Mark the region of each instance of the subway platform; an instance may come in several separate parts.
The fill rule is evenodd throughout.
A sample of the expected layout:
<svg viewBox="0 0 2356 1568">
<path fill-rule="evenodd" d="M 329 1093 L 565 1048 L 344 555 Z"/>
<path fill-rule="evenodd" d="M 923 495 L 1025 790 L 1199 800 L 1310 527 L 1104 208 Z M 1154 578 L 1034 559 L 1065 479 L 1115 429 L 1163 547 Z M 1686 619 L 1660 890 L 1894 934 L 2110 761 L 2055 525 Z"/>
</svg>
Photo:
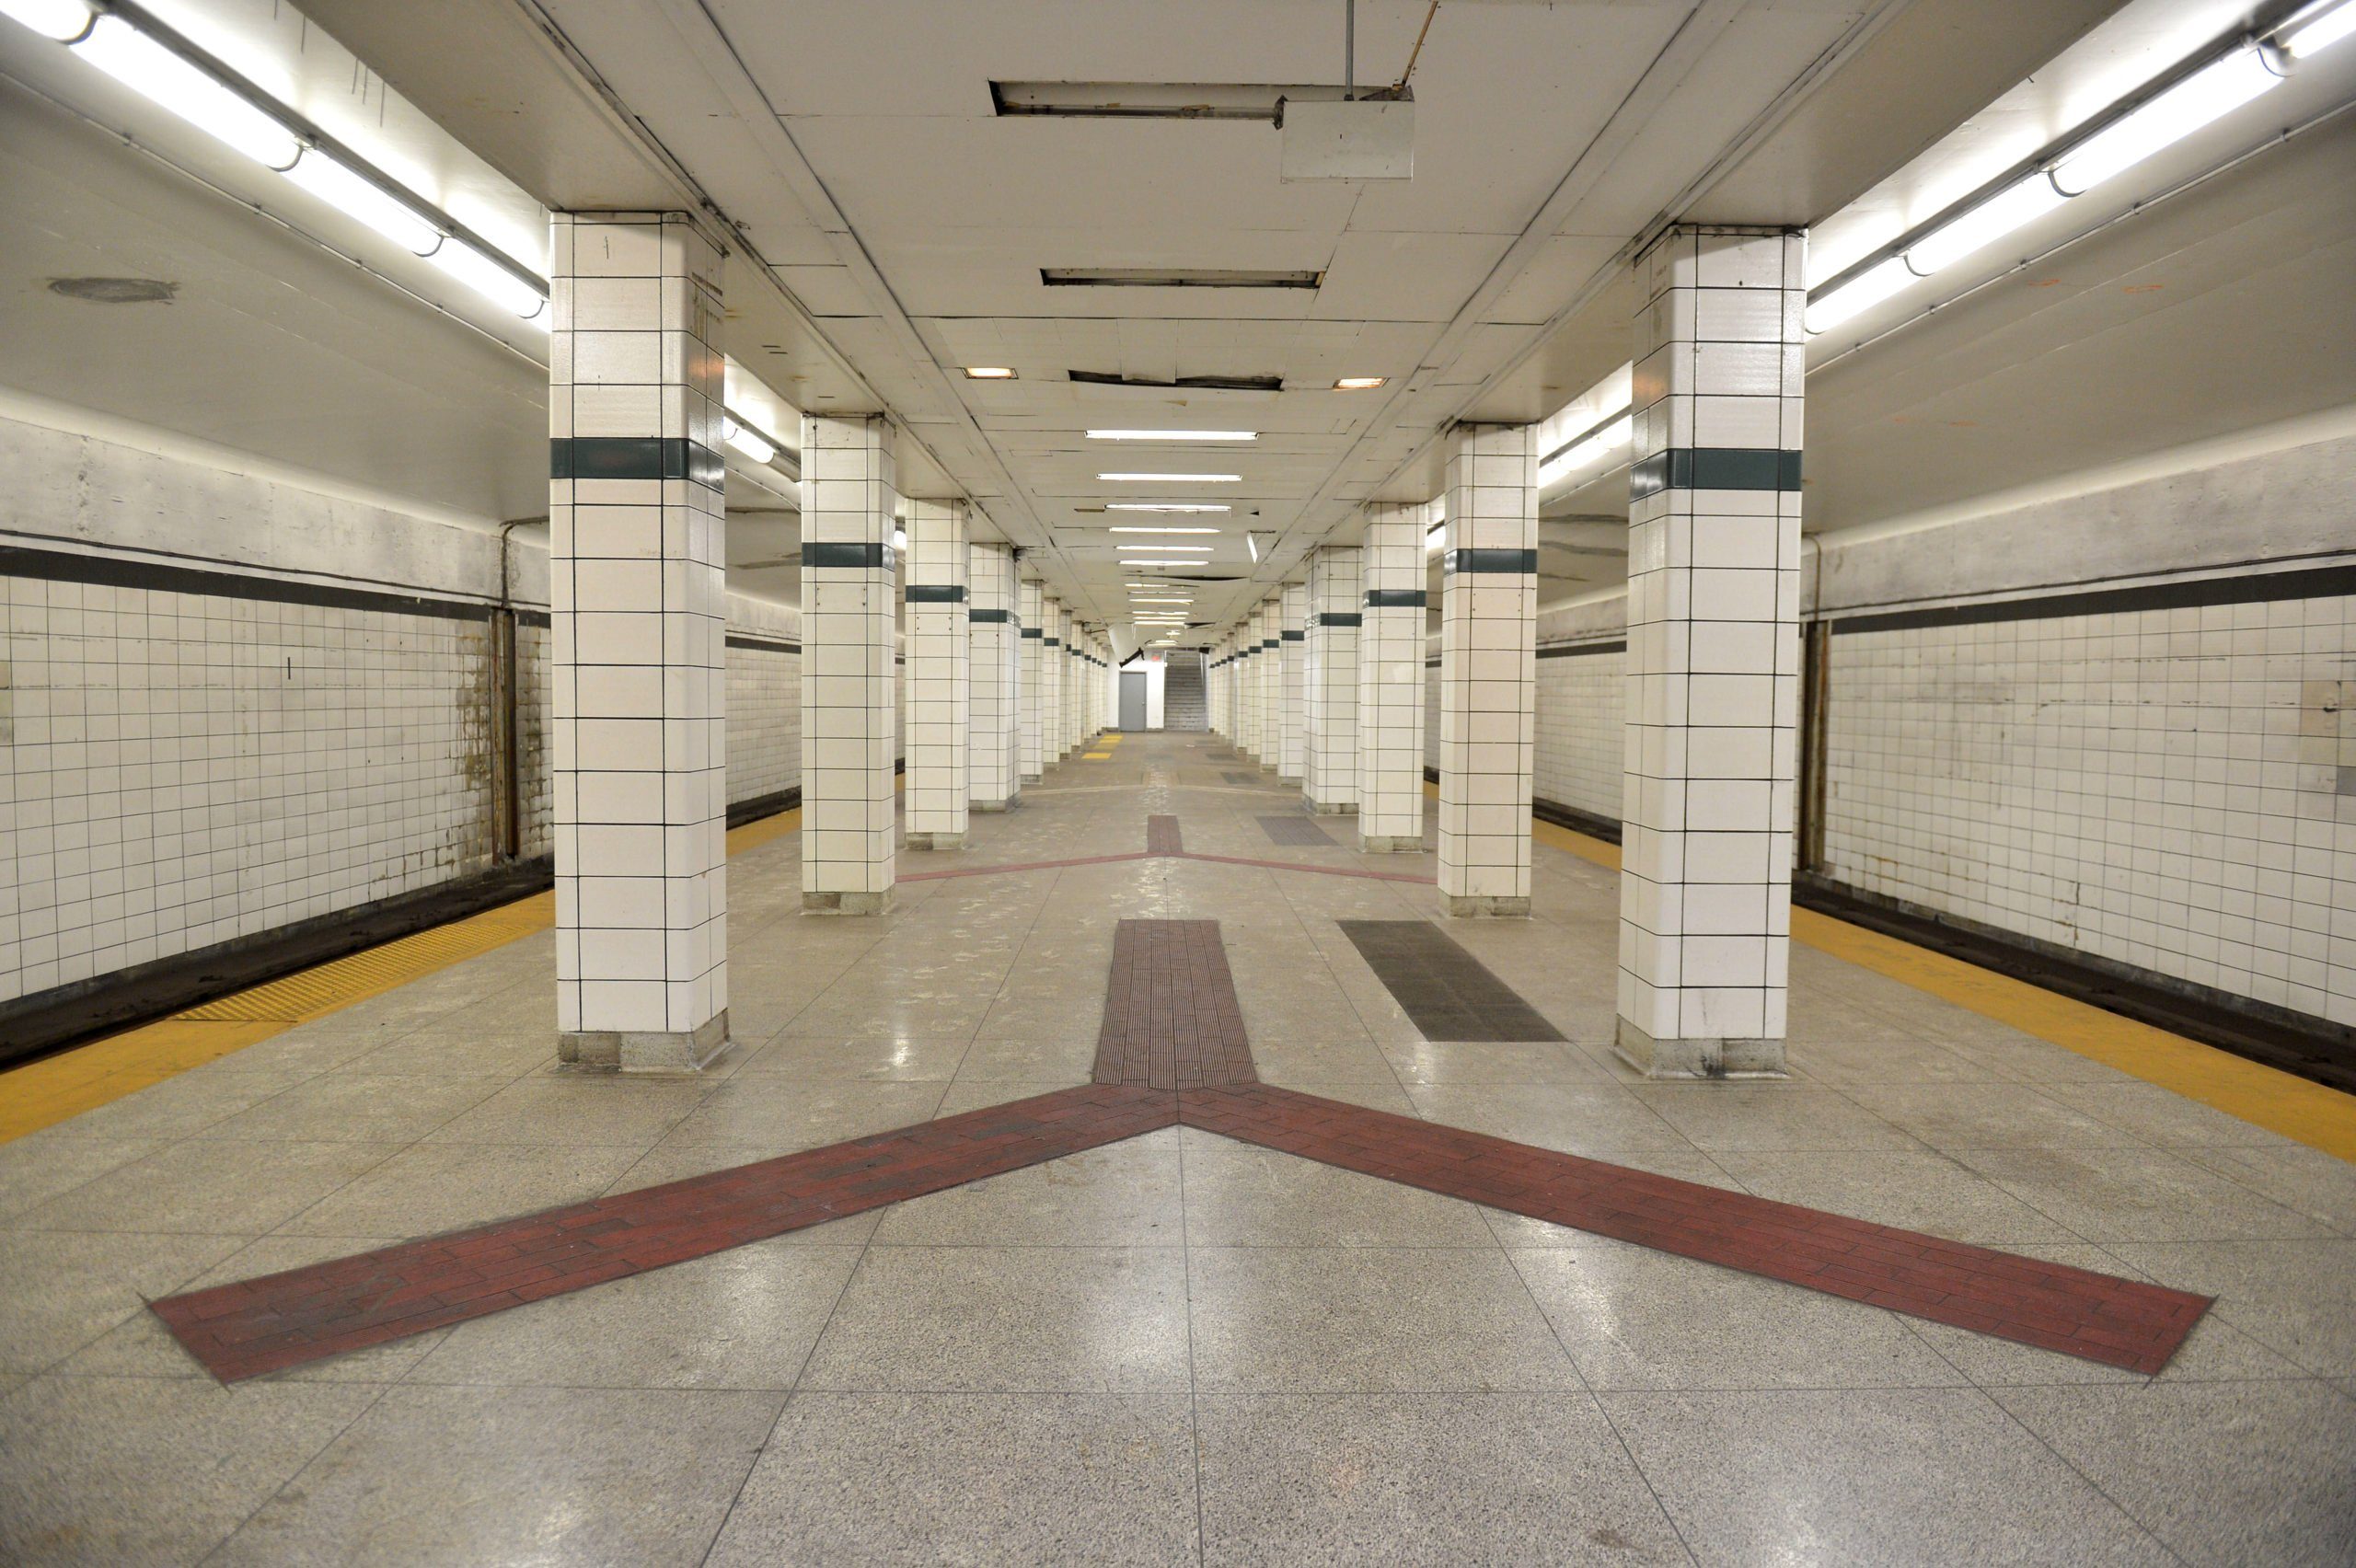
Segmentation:
<svg viewBox="0 0 2356 1568">
<path fill-rule="evenodd" d="M 902 853 L 895 907 L 872 918 L 803 915 L 791 813 L 731 836 L 730 1050 L 700 1076 L 623 1079 L 559 1064 L 547 899 L 11 1074 L 0 1167 L 0 1557 L 13 1562 L 2333 1562 L 2356 1540 L 2356 1172 L 2324 1148 L 2356 1137 L 2345 1098 L 1818 915 L 1795 913 L 1789 1076 L 1776 1082 L 1651 1083 L 1611 1050 L 1618 897 L 1611 847 L 1540 824 L 1530 920 L 1444 919 L 1429 853 L 1372 855 L 1214 735 L 1132 734 L 1064 762 L 953 853 Z M 631 1229 L 687 1201 L 701 1228 Z M 386 1308 L 399 1269 L 428 1288 Z"/>
</svg>

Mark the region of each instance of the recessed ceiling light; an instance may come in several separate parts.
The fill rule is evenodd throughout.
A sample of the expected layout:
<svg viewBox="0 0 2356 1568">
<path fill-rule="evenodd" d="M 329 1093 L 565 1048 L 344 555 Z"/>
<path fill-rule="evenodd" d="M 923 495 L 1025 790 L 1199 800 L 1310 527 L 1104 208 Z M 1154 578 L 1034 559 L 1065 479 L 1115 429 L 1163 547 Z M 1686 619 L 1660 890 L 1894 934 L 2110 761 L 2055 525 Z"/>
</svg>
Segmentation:
<svg viewBox="0 0 2356 1568">
<path fill-rule="evenodd" d="M 1179 535 L 1215 535 L 1222 532 L 1218 527 L 1172 525 L 1166 526 L 1115 525 L 1110 527 L 1105 531 L 1117 534 Z"/>
<path fill-rule="evenodd" d="M 1202 566 L 1209 563 L 1192 558 L 1176 558 L 1172 559 L 1131 559 L 1121 563 L 1134 567 L 1155 567 Z"/>
<path fill-rule="evenodd" d="M 1256 440 L 1257 432 L 1218 430 L 1091 429 L 1084 432 L 1090 440 L 1175 443 L 1240 443 Z"/>
<path fill-rule="evenodd" d="M 987 380 L 1011 380 L 1018 378 L 1013 368 L 990 366 L 964 366 L 964 374 L 968 379 Z"/>
<path fill-rule="evenodd" d="M 1097 475 L 1099 481 L 1119 483 L 1240 483 L 1241 475 L 1215 473 L 1172 473 L 1110 472 Z"/>
<path fill-rule="evenodd" d="M 1104 506 L 1106 511 L 1164 513 L 1226 513 L 1232 510 L 1230 505 L 1217 503 L 1149 502 L 1109 502 Z"/>
<path fill-rule="evenodd" d="M 1193 603 L 1193 599 L 1148 596 L 1135 596 L 1130 601 L 1133 605 L 1189 605 Z"/>
<path fill-rule="evenodd" d="M 1386 384 L 1387 378 L 1382 376 L 1347 376 L 1337 379 L 1334 385 L 1334 390 L 1347 391 L 1375 389 Z"/>
<path fill-rule="evenodd" d="M 1181 551 L 1209 554 L 1213 547 L 1207 546 L 1156 544 L 1125 544 L 1114 546 L 1117 551 L 1158 551 L 1166 553 Z"/>
</svg>

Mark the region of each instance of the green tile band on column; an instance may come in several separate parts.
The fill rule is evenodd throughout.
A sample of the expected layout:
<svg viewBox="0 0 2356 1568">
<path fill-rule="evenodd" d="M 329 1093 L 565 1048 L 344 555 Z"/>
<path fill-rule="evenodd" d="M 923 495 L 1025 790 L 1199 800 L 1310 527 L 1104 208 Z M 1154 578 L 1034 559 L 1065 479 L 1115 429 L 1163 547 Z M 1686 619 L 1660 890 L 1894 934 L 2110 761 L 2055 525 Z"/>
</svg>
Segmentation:
<svg viewBox="0 0 2356 1568">
<path fill-rule="evenodd" d="M 1799 450 L 1729 448 L 1669 448 L 1643 459 L 1631 467 L 1629 481 L 1631 500 L 1640 500 L 1666 489 L 1684 489 L 1796 491 L 1801 489 L 1802 454 Z"/>
<path fill-rule="evenodd" d="M 1305 640 L 1305 630 L 1286 629 L 1281 632 L 1281 640 L 1286 641 L 1300 641 Z"/>
<path fill-rule="evenodd" d="M 1535 548 L 1466 548 L 1449 552 L 1446 558 L 1446 570 L 1451 573 L 1534 574 L 1537 569 L 1537 552 Z"/>
<path fill-rule="evenodd" d="M 895 562 L 889 547 L 881 541 L 826 542 L 805 542 L 803 548 L 803 564 L 806 567 L 825 569 L 889 569 Z"/>
<path fill-rule="evenodd" d="M 1427 600 L 1426 591 L 1422 589 L 1380 589 L 1367 591 L 1365 597 L 1366 606 L 1371 608 L 1426 607 Z"/>
<path fill-rule="evenodd" d="M 1037 628 L 1022 628 L 1020 634 L 1024 639 L 1037 640 L 1044 638 L 1044 629 Z"/>
<path fill-rule="evenodd" d="M 724 460 L 712 449 L 684 438 L 642 437 L 577 437 L 551 439 L 549 477 L 553 479 L 687 480 L 716 489 L 724 487 Z"/>
<path fill-rule="evenodd" d="M 1012 624 L 1012 612 L 1000 608 L 976 608 L 969 610 L 969 620 L 976 624 Z"/>
<path fill-rule="evenodd" d="M 912 584 L 905 586 L 905 598 L 907 603 L 963 603 L 967 595 L 966 586 L 962 584 Z"/>
<path fill-rule="evenodd" d="M 1354 612 L 1319 612 L 1318 624 L 1324 627 L 1341 627 L 1353 628 L 1361 626 L 1363 618 L 1361 614 Z"/>
</svg>

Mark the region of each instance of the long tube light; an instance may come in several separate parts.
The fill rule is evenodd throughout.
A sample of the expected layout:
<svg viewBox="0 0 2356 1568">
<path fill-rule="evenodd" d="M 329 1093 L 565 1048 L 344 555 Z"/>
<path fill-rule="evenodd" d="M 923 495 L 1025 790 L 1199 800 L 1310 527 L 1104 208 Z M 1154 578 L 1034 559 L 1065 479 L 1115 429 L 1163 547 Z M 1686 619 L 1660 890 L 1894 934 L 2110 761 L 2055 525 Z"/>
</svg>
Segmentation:
<svg viewBox="0 0 2356 1568">
<path fill-rule="evenodd" d="M 512 313 L 549 329 L 548 286 L 518 263 L 475 244 L 422 196 L 340 146 L 330 149 L 321 133 L 297 114 L 133 6 L 110 5 L 98 11 L 85 0 L 0 0 L 0 14 L 65 47 L 77 57 L 237 152 L 257 162 Z"/>
<path fill-rule="evenodd" d="M 2284 79 L 2291 61 L 2308 57 L 2356 31 L 2356 0 L 2309 6 L 2275 27 L 2265 40 L 2236 39 L 2179 65 L 2041 151 L 1997 186 L 1943 212 L 1896 242 L 1821 285 L 1809 298 L 1806 323 L 1809 331 L 1822 333 L 1911 285 L 1983 249 L 2273 89 Z"/>
</svg>

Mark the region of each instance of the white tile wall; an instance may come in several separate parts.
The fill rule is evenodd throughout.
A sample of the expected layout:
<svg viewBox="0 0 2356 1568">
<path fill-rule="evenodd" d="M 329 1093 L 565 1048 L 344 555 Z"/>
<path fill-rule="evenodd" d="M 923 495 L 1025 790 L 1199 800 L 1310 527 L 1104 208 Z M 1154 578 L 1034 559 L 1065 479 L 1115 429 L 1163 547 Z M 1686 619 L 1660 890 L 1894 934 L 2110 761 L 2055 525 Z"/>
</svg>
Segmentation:
<svg viewBox="0 0 2356 1568">
<path fill-rule="evenodd" d="M 729 803 L 733 804 L 801 787 L 800 652 L 783 644 L 752 646 L 740 642 L 726 647 L 727 780 Z"/>
<path fill-rule="evenodd" d="M 0 999 L 36 992 L 438 882 L 490 864 L 489 626 L 475 620 L 7 577 L 6 761 L 0 771 Z"/>
<path fill-rule="evenodd" d="M 801 683 L 803 728 L 802 849 L 805 902 L 850 899 L 863 906 L 889 893 L 895 883 L 896 810 L 893 767 L 902 726 L 895 632 L 899 595 L 891 546 L 895 505 L 894 461 L 888 428 L 881 418 L 833 418 L 803 415 L 802 623 L 804 653 Z M 821 543 L 881 551 L 883 565 L 813 566 L 813 547 Z"/>
<path fill-rule="evenodd" d="M 2339 596 L 1839 633 L 1831 640 L 1826 853 L 1833 877 L 1853 886 L 2346 1025 L 2356 1025 L 2356 597 Z"/>
<path fill-rule="evenodd" d="M 1616 824 L 1623 808 L 1624 652 L 1617 650 L 1537 658 L 1534 796 Z"/>
</svg>

